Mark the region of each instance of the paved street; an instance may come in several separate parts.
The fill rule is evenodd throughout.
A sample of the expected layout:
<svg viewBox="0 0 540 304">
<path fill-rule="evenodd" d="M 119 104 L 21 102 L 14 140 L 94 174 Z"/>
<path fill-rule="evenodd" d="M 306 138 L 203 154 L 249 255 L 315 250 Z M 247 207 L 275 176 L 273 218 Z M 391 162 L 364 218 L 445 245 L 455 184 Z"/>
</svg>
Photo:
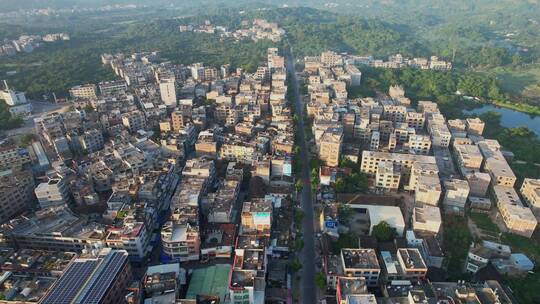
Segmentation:
<svg viewBox="0 0 540 304">
<path fill-rule="evenodd" d="M 300 195 L 301 206 L 304 213 L 304 217 L 302 227 L 304 242 L 304 247 L 300 259 L 302 264 L 301 287 L 301 303 L 309 304 L 318 303 L 317 297 L 318 291 L 314 281 L 315 273 L 315 257 L 314 234 L 314 215 L 312 201 L 312 193 L 309 170 L 309 155 L 307 152 L 307 146 L 304 134 L 303 111 L 303 107 L 301 97 L 299 93 L 299 86 L 294 67 L 294 58 L 291 52 L 287 57 L 287 69 L 291 71 L 292 83 L 294 87 L 294 98 L 296 105 L 296 113 L 299 118 L 297 128 L 301 130 L 299 138 L 300 153 L 300 157 L 303 161 L 302 170 L 297 177 L 304 180 L 304 186 Z"/>
</svg>

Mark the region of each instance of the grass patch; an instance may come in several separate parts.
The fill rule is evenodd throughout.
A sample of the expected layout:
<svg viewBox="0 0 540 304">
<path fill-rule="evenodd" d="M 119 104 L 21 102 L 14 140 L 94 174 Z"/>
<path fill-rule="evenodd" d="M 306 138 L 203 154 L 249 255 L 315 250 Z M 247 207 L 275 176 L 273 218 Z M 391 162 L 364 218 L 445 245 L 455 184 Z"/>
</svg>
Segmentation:
<svg viewBox="0 0 540 304">
<path fill-rule="evenodd" d="M 506 278 L 507 285 L 512 289 L 514 295 L 521 304 L 527 304 L 540 303 L 540 294 L 538 290 L 540 286 L 540 269 L 536 268 L 534 274 L 527 274 L 527 276 L 522 278 Z"/>
<path fill-rule="evenodd" d="M 530 65 L 525 67 L 499 67 L 492 70 L 492 74 L 498 79 L 503 90 L 515 95 L 522 95 L 527 98 L 536 98 L 540 97 L 540 87 L 537 85 L 540 81 L 540 65 Z"/>
<path fill-rule="evenodd" d="M 444 233 L 443 244 L 446 252 L 448 265 L 447 271 L 450 280 L 455 280 L 465 278 L 466 276 L 463 271 L 465 261 L 470 245 L 472 242 L 472 237 L 467 225 L 466 218 L 458 216 L 446 216 L 444 219 Z"/>
<path fill-rule="evenodd" d="M 471 213 L 469 216 L 473 221 L 476 225 L 479 228 L 486 231 L 494 233 L 498 233 L 501 231 L 500 230 L 496 224 L 492 221 L 488 214 L 478 213 Z"/>
</svg>

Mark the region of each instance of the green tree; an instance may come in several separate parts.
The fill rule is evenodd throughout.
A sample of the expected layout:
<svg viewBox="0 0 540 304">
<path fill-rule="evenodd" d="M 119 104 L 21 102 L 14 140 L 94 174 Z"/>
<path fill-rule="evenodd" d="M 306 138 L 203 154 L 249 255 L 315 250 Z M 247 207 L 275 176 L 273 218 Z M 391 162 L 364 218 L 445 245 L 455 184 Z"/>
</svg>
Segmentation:
<svg viewBox="0 0 540 304">
<path fill-rule="evenodd" d="M 327 284 L 325 275 L 322 273 L 320 272 L 316 274 L 315 278 L 315 282 L 317 286 L 318 286 L 320 290 L 324 292 L 327 288 Z"/>
<path fill-rule="evenodd" d="M 26 147 L 30 145 L 33 141 L 37 140 L 37 136 L 35 134 L 29 133 L 21 136 L 20 141 L 20 146 L 22 147 Z"/>
<path fill-rule="evenodd" d="M 291 272 L 294 273 L 298 272 L 302 267 L 302 265 L 298 258 L 294 260 L 289 262 L 288 265 Z"/>
<path fill-rule="evenodd" d="M 380 223 L 374 226 L 373 225 L 372 235 L 377 238 L 378 241 L 383 242 L 393 240 L 396 235 L 396 233 L 395 228 L 393 228 L 385 221 L 381 221 Z"/>
</svg>

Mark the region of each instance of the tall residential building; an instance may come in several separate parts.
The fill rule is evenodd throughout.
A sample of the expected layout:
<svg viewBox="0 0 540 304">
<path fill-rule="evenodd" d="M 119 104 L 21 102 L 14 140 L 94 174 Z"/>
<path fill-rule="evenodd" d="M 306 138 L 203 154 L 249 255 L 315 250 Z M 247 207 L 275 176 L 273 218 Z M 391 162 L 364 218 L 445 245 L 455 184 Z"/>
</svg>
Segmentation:
<svg viewBox="0 0 540 304">
<path fill-rule="evenodd" d="M 131 282 L 132 278 L 131 268 L 128 259 L 128 253 L 123 250 L 112 250 L 108 248 L 102 250 L 97 257 L 84 257 L 78 258 L 73 261 L 49 290 L 43 299 L 40 303 L 46 304 L 67 303 L 101 303 L 106 304 L 123 303 L 127 288 Z"/>
<path fill-rule="evenodd" d="M 529 205 L 530 206 L 534 208 L 540 208 L 540 179 L 535 179 L 525 178 L 521 188 L 520 191 L 522 195 L 525 200 Z"/>
<path fill-rule="evenodd" d="M 53 178 L 45 182 L 41 183 L 36 187 L 34 191 L 38 200 L 39 204 L 41 208 L 45 208 L 55 206 L 60 206 L 68 204 L 70 200 L 70 195 L 68 187 L 65 184 L 62 178 Z"/>
<path fill-rule="evenodd" d="M 319 157 L 322 162 L 326 165 L 332 167 L 337 167 L 339 164 L 341 149 L 343 138 L 343 128 L 329 128 L 324 132 L 319 141 Z"/>
<path fill-rule="evenodd" d="M 0 172 L 0 223 L 6 222 L 15 216 L 29 209 L 31 203 L 34 197 L 33 194 L 34 182 L 33 177 L 31 172 L 27 171 L 14 172 L 10 170 Z"/>
<path fill-rule="evenodd" d="M 480 118 L 467 118 L 466 121 L 467 129 L 467 133 L 470 135 L 475 135 L 480 136 L 482 135 L 484 130 L 485 124 Z"/>
<path fill-rule="evenodd" d="M 433 165 L 436 165 L 435 157 L 431 156 L 404 154 L 383 152 L 367 151 L 363 151 L 362 153 L 361 172 L 365 173 L 371 176 L 375 176 L 380 162 L 385 161 L 390 161 L 396 164 L 401 165 L 401 169 L 404 176 L 410 174 L 414 164 L 418 163 L 425 164 L 430 164 L 429 170 L 433 171 Z M 412 188 L 416 187 L 416 183 L 413 183 Z"/>
<path fill-rule="evenodd" d="M 530 208 L 524 206 L 519 196 L 513 188 L 500 185 L 493 186 L 493 195 L 495 199 L 497 207 L 507 228 L 508 228 L 510 232 L 530 238 L 532 235 L 537 225 L 537 221 Z"/>
<path fill-rule="evenodd" d="M 0 148 L 0 170 L 7 169 L 19 170 L 25 165 L 30 163 L 31 161 L 29 152 L 25 149 L 21 149 L 14 145 L 2 145 Z"/>
<path fill-rule="evenodd" d="M 322 64 L 332 67 L 333 66 L 338 66 L 343 64 L 343 60 L 342 56 L 332 51 L 326 51 L 321 54 L 320 60 Z"/>
<path fill-rule="evenodd" d="M 172 129 L 177 132 L 184 128 L 184 115 L 183 111 L 179 110 L 176 110 L 171 113 L 171 121 Z"/>
<path fill-rule="evenodd" d="M 413 135 L 409 137 L 408 142 L 408 147 L 411 154 L 424 155 L 428 155 L 430 151 L 431 145 L 431 140 L 428 136 L 420 135 Z"/>
<path fill-rule="evenodd" d="M 143 113 L 139 111 L 131 111 L 133 112 L 126 113 L 122 115 L 122 121 L 123 125 L 129 130 L 130 134 L 145 128 L 146 122 L 145 117 Z"/>
<path fill-rule="evenodd" d="M 509 187 L 513 187 L 516 181 L 516 177 L 501 151 L 501 146 L 497 140 L 484 140 L 478 143 L 481 152 L 484 157 L 483 169 L 491 175 L 491 182 L 493 186 L 498 185 Z"/>
<path fill-rule="evenodd" d="M 164 78 L 160 79 L 159 86 L 161 95 L 161 99 L 166 106 L 169 107 L 176 107 L 177 103 L 176 84 L 176 82 L 174 76 L 166 78 Z"/>
<path fill-rule="evenodd" d="M 448 212 L 453 213 L 464 214 L 465 208 L 470 189 L 468 183 L 464 180 L 455 179 L 451 179 L 444 182 L 444 188 L 445 192 L 444 196 L 443 203 L 444 210 Z"/>
<path fill-rule="evenodd" d="M 399 187 L 401 175 L 401 168 L 399 164 L 394 163 L 390 161 L 383 161 L 379 163 L 376 174 L 376 187 L 391 190 L 395 190 L 396 192 Z"/>
<path fill-rule="evenodd" d="M 104 140 L 103 135 L 101 131 L 97 129 L 87 130 L 82 136 L 79 137 L 80 144 L 82 149 L 87 152 L 90 153 L 96 152 L 103 149 L 104 147 Z"/>
</svg>

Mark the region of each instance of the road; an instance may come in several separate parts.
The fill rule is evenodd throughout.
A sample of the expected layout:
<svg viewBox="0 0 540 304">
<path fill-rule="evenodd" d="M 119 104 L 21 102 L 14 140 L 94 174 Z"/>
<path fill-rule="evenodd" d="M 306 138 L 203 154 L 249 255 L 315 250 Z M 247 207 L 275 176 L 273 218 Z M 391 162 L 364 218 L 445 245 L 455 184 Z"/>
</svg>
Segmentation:
<svg viewBox="0 0 540 304">
<path fill-rule="evenodd" d="M 299 85 L 294 66 L 294 58 L 291 51 L 287 56 L 287 70 L 291 71 L 292 83 L 294 90 L 295 114 L 299 117 L 297 127 L 300 131 L 299 134 L 300 158 L 303 160 L 302 169 L 298 177 L 304 181 L 304 186 L 300 194 L 300 199 L 301 205 L 304 215 L 302 226 L 302 230 L 304 242 L 304 246 L 301 255 L 300 260 L 302 264 L 301 287 L 301 303 L 308 304 L 318 303 L 317 295 L 318 289 L 315 284 L 315 256 L 314 233 L 314 213 L 312 201 L 312 191 L 310 178 L 309 155 L 304 134 L 303 106 L 299 90 Z"/>
</svg>

